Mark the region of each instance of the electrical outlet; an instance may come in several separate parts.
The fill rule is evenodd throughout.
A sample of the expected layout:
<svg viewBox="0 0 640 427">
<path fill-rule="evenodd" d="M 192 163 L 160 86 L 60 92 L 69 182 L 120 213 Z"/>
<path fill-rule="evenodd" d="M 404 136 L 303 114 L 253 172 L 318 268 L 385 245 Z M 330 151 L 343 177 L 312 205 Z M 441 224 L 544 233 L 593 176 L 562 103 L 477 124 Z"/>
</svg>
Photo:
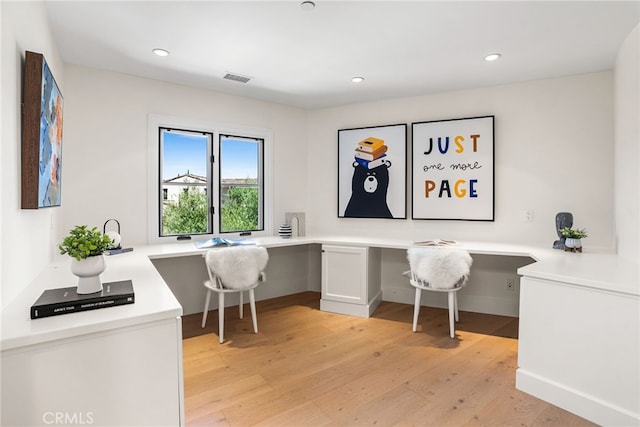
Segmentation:
<svg viewBox="0 0 640 427">
<path fill-rule="evenodd" d="M 532 209 L 525 209 L 524 214 L 524 221 L 527 222 L 533 222 L 534 214 Z"/>
<path fill-rule="evenodd" d="M 515 279 L 511 278 L 507 278 L 505 282 L 505 289 L 508 291 L 512 291 L 512 293 L 515 289 Z"/>
</svg>

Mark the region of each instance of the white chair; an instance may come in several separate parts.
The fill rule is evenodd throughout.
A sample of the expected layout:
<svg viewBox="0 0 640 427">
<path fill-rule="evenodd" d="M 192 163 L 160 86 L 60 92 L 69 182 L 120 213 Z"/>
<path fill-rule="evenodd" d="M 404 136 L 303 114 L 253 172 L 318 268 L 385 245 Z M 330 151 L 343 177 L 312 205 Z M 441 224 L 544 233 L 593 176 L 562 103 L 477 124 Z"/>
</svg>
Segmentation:
<svg viewBox="0 0 640 427">
<path fill-rule="evenodd" d="M 239 292 L 239 317 L 243 319 L 243 292 L 248 290 L 254 333 L 258 332 L 255 304 L 254 288 L 264 279 L 264 270 L 268 262 L 268 252 L 264 247 L 254 246 L 235 246 L 230 247 L 211 249 L 206 253 L 205 258 L 209 279 L 203 283 L 207 290 L 202 322 L 202 328 L 205 327 L 210 302 L 211 292 L 218 293 L 219 331 L 219 342 L 224 343 L 224 299 L 226 293 Z"/>
<path fill-rule="evenodd" d="M 413 322 L 413 332 L 416 332 L 421 302 L 422 290 L 441 292 L 446 292 L 448 297 L 449 322 L 451 339 L 455 337 L 455 321 L 459 321 L 457 297 L 457 292 L 465 286 L 469 276 L 472 259 L 468 252 L 462 248 L 440 247 L 410 247 L 407 252 L 410 267 L 410 271 L 404 273 L 410 280 L 410 284 L 416 288 Z"/>
</svg>

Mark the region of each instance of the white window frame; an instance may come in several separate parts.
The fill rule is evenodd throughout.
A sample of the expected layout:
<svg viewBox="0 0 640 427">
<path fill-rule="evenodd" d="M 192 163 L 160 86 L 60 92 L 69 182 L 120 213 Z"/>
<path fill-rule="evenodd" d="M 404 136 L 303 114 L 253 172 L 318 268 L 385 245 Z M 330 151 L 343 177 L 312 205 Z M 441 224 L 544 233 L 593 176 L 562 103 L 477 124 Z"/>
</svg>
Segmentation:
<svg viewBox="0 0 640 427">
<path fill-rule="evenodd" d="M 253 232 L 248 236 L 241 232 L 221 233 L 219 229 L 219 216 L 220 212 L 219 199 L 219 158 L 215 159 L 216 163 L 210 173 L 214 184 L 211 189 L 212 205 L 216 207 L 214 214 L 211 218 L 213 233 L 193 235 L 191 241 L 204 240 L 217 236 L 232 238 L 256 237 L 273 235 L 273 131 L 269 129 L 186 118 L 154 114 L 150 114 L 148 118 L 148 186 L 147 190 L 148 198 L 148 244 L 158 244 L 176 242 L 182 242 L 175 236 L 160 237 L 159 233 L 160 221 L 159 207 L 162 197 L 162 192 L 159 180 L 160 157 L 159 142 L 159 127 L 209 132 L 213 134 L 214 146 L 218 147 L 220 135 L 236 135 L 264 140 L 263 153 L 263 230 Z"/>
<path fill-rule="evenodd" d="M 212 170 L 213 165 L 209 158 L 214 155 L 212 151 L 214 146 L 213 133 L 199 130 L 187 129 L 180 129 L 175 127 L 169 128 L 161 125 L 158 129 L 157 143 L 159 148 L 164 146 L 162 135 L 163 130 L 169 133 L 173 133 L 187 135 L 202 136 L 206 135 L 208 140 L 206 151 L 206 158 L 204 159 L 206 163 L 206 177 L 212 181 L 205 184 L 207 191 L 207 219 L 208 217 L 207 229 L 215 230 L 213 222 L 214 218 L 211 214 L 211 206 L 214 206 L 215 195 L 210 191 L 214 177 Z M 198 241 L 198 237 L 211 235 L 213 233 L 192 233 L 190 237 Z M 159 200 L 164 201 L 164 186 L 160 181 L 158 190 L 160 191 Z M 164 161 L 163 156 L 163 152 L 159 150 L 158 165 L 162 165 Z M 159 220 L 163 215 L 163 211 L 158 212 Z M 170 235 L 162 237 L 177 237 L 177 235 Z M 162 173 L 158 173 L 159 180 Z M 184 186 L 181 183 L 177 185 Z M 160 201 L 157 206 L 160 207 Z M 192 185 L 195 186 L 202 186 L 200 185 Z M 158 233 L 161 227 L 159 226 Z"/>
<path fill-rule="evenodd" d="M 218 134 L 217 157 L 217 161 L 215 165 L 218 175 L 218 179 L 216 182 L 218 189 L 218 211 L 216 216 L 218 228 L 222 234 L 222 220 L 221 216 L 222 210 L 222 206 L 220 203 L 220 191 L 222 188 L 222 178 L 220 174 L 222 166 L 222 144 L 221 144 L 223 137 L 238 140 L 255 141 L 262 140 L 262 145 L 258 151 L 258 162 L 260 166 L 258 171 L 257 180 L 257 186 L 261 191 L 262 193 L 258 200 L 259 202 L 259 209 L 262 214 L 260 220 L 263 229 L 265 227 L 264 220 L 265 203 L 264 186 L 265 174 L 264 157 L 265 145 L 266 143 L 263 138 L 252 136 L 247 136 L 246 133 L 242 135 L 232 135 L 221 132 Z M 224 235 L 229 235 L 235 232 L 225 232 Z M 255 231 L 251 230 L 247 230 L 254 234 Z"/>
</svg>

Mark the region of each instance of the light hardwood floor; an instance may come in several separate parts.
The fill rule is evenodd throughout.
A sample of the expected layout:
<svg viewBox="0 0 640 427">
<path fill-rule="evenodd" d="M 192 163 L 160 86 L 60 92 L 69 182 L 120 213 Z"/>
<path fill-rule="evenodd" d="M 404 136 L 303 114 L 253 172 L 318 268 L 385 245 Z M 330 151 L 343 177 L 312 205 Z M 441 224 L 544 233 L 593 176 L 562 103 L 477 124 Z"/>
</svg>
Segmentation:
<svg viewBox="0 0 640 427">
<path fill-rule="evenodd" d="M 517 364 L 517 318 L 461 312 L 456 331 L 457 339 L 449 339 L 447 311 L 422 307 L 417 334 L 411 331 L 412 305 L 383 302 L 369 320 L 319 311 L 319 293 L 306 292 L 257 303 L 259 334 L 253 335 L 249 310 L 245 306 L 245 319 L 239 320 L 237 307 L 226 308 L 225 344 L 218 344 L 216 311 L 209 312 L 207 329 L 200 329 L 201 315 L 186 316 L 183 320 L 184 377 L 187 426 L 365 426 L 591 426 L 590 422 L 515 389 L 515 371 Z"/>
</svg>

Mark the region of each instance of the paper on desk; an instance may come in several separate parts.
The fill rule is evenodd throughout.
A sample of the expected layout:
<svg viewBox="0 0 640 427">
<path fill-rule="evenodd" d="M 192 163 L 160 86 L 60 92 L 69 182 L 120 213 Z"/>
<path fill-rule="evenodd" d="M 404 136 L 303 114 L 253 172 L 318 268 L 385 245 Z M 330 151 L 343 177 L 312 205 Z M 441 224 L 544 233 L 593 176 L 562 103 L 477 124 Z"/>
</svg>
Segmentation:
<svg viewBox="0 0 640 427">
<path fill-rule="evenodd" d="M 246 240 L 234 240 L 216 237 L 206 240 L 193 242 L 198 249 L 206 248 L 223 247 L 243 245 L 255 245 L 255 242 L 251 242 Z"/>
</svg>

